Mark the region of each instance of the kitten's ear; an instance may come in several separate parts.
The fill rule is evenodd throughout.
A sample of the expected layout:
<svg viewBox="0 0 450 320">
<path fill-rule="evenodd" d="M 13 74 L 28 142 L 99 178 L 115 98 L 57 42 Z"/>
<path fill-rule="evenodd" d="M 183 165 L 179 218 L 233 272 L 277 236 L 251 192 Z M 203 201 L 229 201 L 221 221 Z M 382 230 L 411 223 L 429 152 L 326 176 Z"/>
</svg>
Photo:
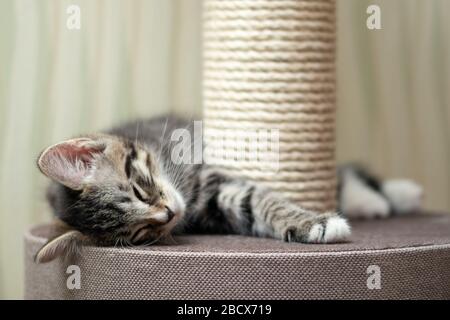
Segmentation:
<svg viewBox="0 0 450 320">
<path fill-rule="evenodd" d="M 72 189 L 77 190 L 82 189 L 83 183 L 90 173 L 96 156 L 104 151 L 105 147 L 104 143 L 101 143 L 90 138 L 78 138 L 65 141 L 52 146 L 43 151 L 38 159 L 37 163 L 42 173 L 51 178 Z"/>
<path fill-rule="evenodd" d="M 86 237 L 80 232 L 75 230 L 69 230 L 50 240 L 38 251 L 34 259 L 36 263 L 43 263 L 48 262 L 53 260 L 59 256 L 66 256 L 76 253 L 81 243 Z"/>
</svg>

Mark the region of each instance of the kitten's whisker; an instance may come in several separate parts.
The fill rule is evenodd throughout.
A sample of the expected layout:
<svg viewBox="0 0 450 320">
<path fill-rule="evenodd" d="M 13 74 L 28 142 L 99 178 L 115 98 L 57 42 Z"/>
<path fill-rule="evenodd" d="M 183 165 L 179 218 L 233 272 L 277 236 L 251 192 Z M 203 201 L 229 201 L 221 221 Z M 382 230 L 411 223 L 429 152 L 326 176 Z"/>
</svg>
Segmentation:
<svg viewBox="0 0 450 320">
<path fill-rule="evenodd" d="M 137 122 L 136 130 L 135 141 L 135 145 L 137 144 L 138 140 L 138 135 L 139 131 L 140 121 Z"/>
<path fill-rule="evenodd" d="M 177 243 L 171 234 L 169 234 L 165 237 L 173 244 L 177 244 Z"/>
<path fill-rule="evenodd" d="M 158 238 L 154 239 L 155 240 L 150 239 L 139 246 L 149 246 L 157 242 L 161 239 L 163 235 L 159 236 Z"/>
<path fill-rule="evenodd" d="M 168 122 L 168 118 L 167 116 L 166 121 L 164 127 L 163 132 L 161 136 L 160 141 L 159 140 L 160 146 L 158 155 L 158 159 L 162 158 L 161 157 L 161 155 L 164 144 L 163 142 L 165 134 L 167 129 Z"/>
<path fill-rule="evenodd" d="M 184 182 L 181 186 L 180 183 L 183 179 L 185 181 L 186 173 L 183 169 L 182 165 L 178 165 L 172 173 L 171 173 L 174 185 L 177 187 L 184 186 Z M 193 141 L 190 142 L 189 148 L 191 152 L 195 152 L 195 146 L 198 141 L 204 137 L 200 136 L 195 136 Z M 173 169 L 174 165 L 171 160 L 169 164 L 170 165 L 169 169 Z M 195 157 L 195 153 L 193 156 Z"/>
</svg>

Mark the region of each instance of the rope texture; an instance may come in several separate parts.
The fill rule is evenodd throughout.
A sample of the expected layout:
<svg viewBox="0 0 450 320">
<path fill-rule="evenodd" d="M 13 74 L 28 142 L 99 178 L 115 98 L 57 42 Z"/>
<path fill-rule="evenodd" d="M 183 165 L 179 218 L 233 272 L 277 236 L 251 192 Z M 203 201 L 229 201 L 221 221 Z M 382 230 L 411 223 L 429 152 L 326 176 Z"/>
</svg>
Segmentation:
<svg viewBox="0 0 450 320">
<path fill-rule="evenodd" d="M 323 211 L 335 209 L 336 180 L 334 155 L 335 138 L 335 0 L 255 0 L 251 1 L 233 0 L 204 0 L 204 135 L 207 148 L 204 153 L 210 162 L 221 166 L 233 174 L 239 175 L 268 186 L 279 191 L 292 200 L 309 209 Z M 273 148 L 257 134 L 278 129 L 279 145 Z M 248 156 L 242 157 L 242 149 Z"/>
</svg>

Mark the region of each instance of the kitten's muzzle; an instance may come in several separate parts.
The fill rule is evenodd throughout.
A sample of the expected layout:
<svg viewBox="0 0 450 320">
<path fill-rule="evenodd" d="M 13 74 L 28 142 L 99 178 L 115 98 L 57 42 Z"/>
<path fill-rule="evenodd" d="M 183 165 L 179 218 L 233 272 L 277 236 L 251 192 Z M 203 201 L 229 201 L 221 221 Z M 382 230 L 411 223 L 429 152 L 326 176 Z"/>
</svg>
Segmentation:
<svg viewBox="0 0 450 320">
<path fill-rule="evenodd" d="M 169 230 L 173 227 L 174 223 L 171 223 L 177 215 L 176 213 L 171 210 L 168 206 L 165 206 L 166 211 L 164 213 L 164 218 L 158 217 L 157 220 L 151 217 L 147 219 L 145 223 L 142 223 L 137 226 L 132 234 L 131 238 L 131 242 L 137 245 L 145 242 L 148 238 L 148 236 L 155 232 L 160 232 L 165 229 Z"/>
<path fill-rule="evenodd" d="M 167 211 L 167 223 L 171 221 L 175 216 L 175 213 L 167 206 L 165 206 L 165 207 Z"/>
</svg>

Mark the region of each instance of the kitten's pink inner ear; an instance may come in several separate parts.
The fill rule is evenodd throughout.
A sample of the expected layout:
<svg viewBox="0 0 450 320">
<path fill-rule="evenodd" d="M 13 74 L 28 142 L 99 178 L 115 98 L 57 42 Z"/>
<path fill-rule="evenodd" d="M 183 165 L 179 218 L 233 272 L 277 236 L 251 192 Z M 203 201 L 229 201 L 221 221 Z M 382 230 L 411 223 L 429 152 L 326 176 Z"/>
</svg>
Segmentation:
<svg viewBox="0 0 450 320">
<path fill-rule="evenodd" d="M 72 189 L 77 190 L 81 189 L 84 182 L 91 172 L 95 158 L 95 155 L 101 153 L 104 148 L 97 145 L 91 139 L 74 139 L 54 145 L 44 151 L 38 160 L 38 166 L 45 175 L 59 182 Z"/>
</svg>

